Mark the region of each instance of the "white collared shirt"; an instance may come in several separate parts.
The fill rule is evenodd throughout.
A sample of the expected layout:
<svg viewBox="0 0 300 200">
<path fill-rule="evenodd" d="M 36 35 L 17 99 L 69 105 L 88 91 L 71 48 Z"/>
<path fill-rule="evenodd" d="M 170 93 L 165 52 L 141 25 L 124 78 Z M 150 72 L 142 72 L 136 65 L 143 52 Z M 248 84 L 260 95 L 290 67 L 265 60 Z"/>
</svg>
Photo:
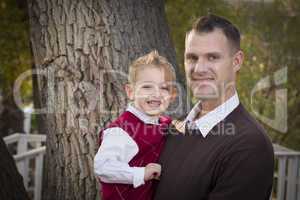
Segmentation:
<svg viewBox="0 0 300 200">
<path fill-rule="evenodd" d="M 212 130 L 212 128 L 229 115 L 239 104 L 239 99 L 237 94 L 235 91 L 235 94 L 227 100 L 225 102 L 203 116 L 196 120 L 194 119 L 201 110 L 201 103 L 200 101 L 196 104 L 188 115 L 185 120 L 185 122 L 194 122 L 200 131 L 204 138 L 205 137 L 206 137 L 208 133 Z"/>
<path fill-rule="evenodd" d="M 159 123 L 159 118 L 157 117 L 151 117 L 146 114 L 133 106 L 132 104 L 129 104 L 126 110 L 127 111 L 131 112 L 133 114 L 145 123 L 148 124 L 153 124 L 158 125 Z"/>
<path fill-rule="evenodd" d="M 114 183 L 133 184 L 134 188 L 144 184 L 144 179 L 145 167 L 130 167 L 128 163 L 138 153 L 139 149 L 136 143 L 129 135 L 126 131 L 118 127 L 104 129 L 103 135 L 103 139 L 100 147 L 94 158 L 94 172 L 100 179 L 102 181 L 106 183 Z M 147 124 L 158 124 L 159 122 L 158 118 L 154 118 L 147 115 L 133 106 L 129 104 L 126 110 L 130 112 Z"/>
</svg>

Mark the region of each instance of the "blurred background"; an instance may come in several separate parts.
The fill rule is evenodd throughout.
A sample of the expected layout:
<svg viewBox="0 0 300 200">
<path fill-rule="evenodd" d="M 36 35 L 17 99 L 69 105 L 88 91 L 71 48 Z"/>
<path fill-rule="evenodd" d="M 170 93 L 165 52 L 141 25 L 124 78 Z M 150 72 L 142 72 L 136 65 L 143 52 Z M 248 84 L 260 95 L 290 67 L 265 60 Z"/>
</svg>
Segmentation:
<svg viewBox="0 0 300 200">
<path fill-rule="evenodd" d="M 300 73 L 298 69 L 300 65 L 300 15 L 300 1 L 294 0 L 188 0 L 165 0 L 165 7 L 170 30 L 177 55 L 177 61 L 184 74 L 183 57 L 185 32 L 196 17 L 209 13 L 214 13 L 228 18 L 240 28 L 242 35 L 242 48 L 245 52 L 246 58 L 239 75 L 238 90 L 241 101 L 266 128 L 274 143 L 278 143 L 295 150 L 300 150 L 300 122 L 299 85 Z M 0 105 L 0 133 L 3 137 L 15 132 L 20 132 L 23 128 L 23 112 L 15 105 L 12 93 L 14 82 L 22 72 L 32 68 L 33 63 L 30 46 L 29 29 L 29 24 L 26 1 L 18 0 L 0 0 Z M 30 77 L 21 85 L 21 94 L 25 105 L 30 107 L 33 103 L 33 85 Z M 36 116 L 32 115 L 32 131 L 36 130 Z M 261 82 L 267 84 L 264 89 L 257 88 Z M 281 82 L 276 84 L 276 77 L 281 76 Z"/>
<path fill-rule="evenodd" d="M 239 27 L 242 35 L 242 39 L 241 44 L 246 56 L 245 61 L 240 71 L 238 83 L 238 93 L 241 101 L 254 116 L 264 125 L 268 132 L 274 143 L 278 143 L 296 150 L 300 150 L 300 117 L 299 113 L 300 107 L 299 85 L 300 73 L 300 1 L 294 0 L 231 0 L 221 1 L 212 0 L 208 1 L 204 0 L 192 0 L 188 1 L 180 0 L 171 1 L 166 1 L 166 7 L 167 15 L 177 55 L 177 59 L 183 69 L 184 41 L 185 33 L 193 19 L 209 12 L 224 16 L 229 19 Z M 276 97 L 283 89 L 287 89 L 287 98 L 276 105 Z M 253 93 L 259 84 L 265 81 L 268 76 L 270 86 Z M 286 100 L 287 112 L 283 111 L 281 116 L 276 120 L 276 107 L 284 108 Z M 275 74 L 283 76 L 285 80 L 280 85 L 275 83 L 274 78 Z M 277 122 L 275 126 L 267 118 Z M 288 116 L 283 116 L 286 112 Z"/>
<path fill-rule="evenodd" d="M 165 0 L 165 10 L 173 43 L 175 47 L 177 63 L 182 74 L 184 74 L 183 58 L 185 33 L 195 18 L 208 13 L 212 13 L 226 17 L 240 28 L 242 36 L 241 46 L 245 54 L 245 61 L 238 76 L 238 93 L 241 101 L 247 108 L 266 129 L 274 145 L 277 157 L 276 172 L 274 176 L 275 183 L 274 196 L 284 200 L 283 195 L 288 199 L 295 200 L 300 198 L 300 153 L 300 99 L 299 92 L 300 69 L 300 0 Z M 29 24 L 26 0 L 0 0 L 0 137 L 6 137 L 15 133 L 38 133 L 38 119 L 36 115 L 30 115 L 34 102 L 34 85 L 30 76 L 21 84 L 21 95 L 24 107 L 20 108 L 16 105 L 13 94 L 14 84 L 21 74 L 33 68 L 33 59 L 30 45 Z M 40 141 L 45 142 L 44 136 Z M 283 188 L 281 193 L 278 188 Z"/>
</svg>

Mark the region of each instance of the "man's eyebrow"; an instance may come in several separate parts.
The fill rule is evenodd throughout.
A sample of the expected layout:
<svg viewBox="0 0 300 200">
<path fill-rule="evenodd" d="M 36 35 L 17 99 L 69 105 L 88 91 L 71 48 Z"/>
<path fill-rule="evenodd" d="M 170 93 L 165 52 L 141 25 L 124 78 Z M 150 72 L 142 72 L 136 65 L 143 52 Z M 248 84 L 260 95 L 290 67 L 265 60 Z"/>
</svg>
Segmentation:
<svg viewBox="0 0 300 200">
<path fill-rule="evenodd" d="M 222 54 L 219 52 L 209 52 L 205 54 L 208 55 L 216 55 L 220 56 Z"/>
</svg>

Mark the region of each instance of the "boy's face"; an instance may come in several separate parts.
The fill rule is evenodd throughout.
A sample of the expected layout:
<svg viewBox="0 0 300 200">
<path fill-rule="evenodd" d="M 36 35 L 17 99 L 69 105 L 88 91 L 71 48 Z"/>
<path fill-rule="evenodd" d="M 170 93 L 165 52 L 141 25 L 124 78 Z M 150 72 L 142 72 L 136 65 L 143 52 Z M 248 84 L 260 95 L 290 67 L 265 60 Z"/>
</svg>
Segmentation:
<svg viewBox="0 0 300 200">
<path fill-rule="evenodd" d="M 131 100 L 134 102 L 134 106 L 148 115 L 153 116 L 158 116 L 164 112 L 168 107 L 170 103 L 173 98 L 172 96 L 170 84 L 165 79 L 165 73 L 164 69 L 157 67 L 149 65 L 150 66 L 145 66 L 137 71 L 136 79 L 136 83 L 132 84 L 126 85 L 126 91 L 129 98 Z"/>
</svg>

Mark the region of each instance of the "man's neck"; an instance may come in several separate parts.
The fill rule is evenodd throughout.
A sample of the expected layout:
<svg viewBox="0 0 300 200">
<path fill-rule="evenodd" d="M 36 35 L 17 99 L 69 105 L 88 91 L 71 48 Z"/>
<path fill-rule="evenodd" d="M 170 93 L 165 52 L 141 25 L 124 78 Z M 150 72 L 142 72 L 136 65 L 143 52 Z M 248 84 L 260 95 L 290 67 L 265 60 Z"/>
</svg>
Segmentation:
<svg viewBox="0 0 300 200">
<path fill-rule="evenodd" d="M 197 117 L 195 118 L 198 118 L 213 110 L 217 107 L 224 103 L 225 102 L 236 93 L 236 91 L 234 87 L 233 89 L 227 90 L 225 94 L 220 96 L 219 98 L 209 99 L 201 99 L 201 111 Z"/>
</svg>

